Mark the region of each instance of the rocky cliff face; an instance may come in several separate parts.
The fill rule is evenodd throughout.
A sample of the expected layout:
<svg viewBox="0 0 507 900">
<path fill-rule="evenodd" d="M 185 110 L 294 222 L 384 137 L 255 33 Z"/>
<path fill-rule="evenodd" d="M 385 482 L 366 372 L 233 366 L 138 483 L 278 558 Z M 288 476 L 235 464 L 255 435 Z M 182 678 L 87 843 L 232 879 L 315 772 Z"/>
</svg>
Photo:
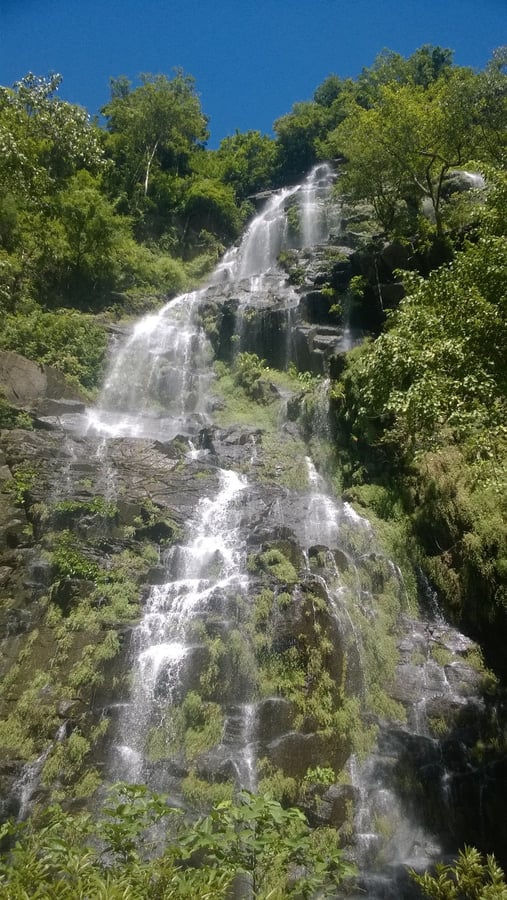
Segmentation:
<svg viewBox="0 0 507 900">
<path fill-rule="evenodd" d="M 341 354 L 351 346 L 368 321 L 357 312 L 373 294 L 353 295 L 351 279 L 376 269 L 397 294 L 387 261 L 394 248 L 366 255 L 364 236 L 334 210 L 326 214 L 333 224 L 316 247 L 279 247 L 266 273 L 224 277 L 238 263 L 227 260 L 208 288 L 182 305 L 192 316 L 172 321 L 173 308 L 146 323 L 127 342 L 124 368 L 113 368 L 98 413 L 89 411 L 50 370 L 39 371 L 12 353 L 0 358 L 0 371 L 9 403 L 28 414 L 33 428 L 11 428 L 0 432 L 0 560 L 2 659 L 0 766 L 3 814 L 26 815 L 37 798 L 83 802 L 106 781 L 125 778 L 143 781 L 191 807 L 202 808 L 242 786 L 271 791 L 286 802 L 301 805 L 314 823 L 332 823 L 368 869 L 387 861 L 422 864 L 466 840 L 480 843 L 496 821 L 498 796 L 483 783 L 478 745 L 488 720 L 481 667 L 475 646 L 426 609 L 424 620 L 372 526 L 338 498 L 311 461 L 332 459 L 324 381 L 274 371 L 294 362 L 299 370 L 322 376 L 340 367 Z M 175 377 L 185 400 L 173 410 Z M 262 367 L 238 352 L 258 354 L 271 368 Z M 382 315 L 381 288 L 370 321 Z M 209 366 L 212 356 L 220 363 L 214 376 Z M 391 896 L 401 896 L 405 888 L 393 886 Z"/>
</svg>

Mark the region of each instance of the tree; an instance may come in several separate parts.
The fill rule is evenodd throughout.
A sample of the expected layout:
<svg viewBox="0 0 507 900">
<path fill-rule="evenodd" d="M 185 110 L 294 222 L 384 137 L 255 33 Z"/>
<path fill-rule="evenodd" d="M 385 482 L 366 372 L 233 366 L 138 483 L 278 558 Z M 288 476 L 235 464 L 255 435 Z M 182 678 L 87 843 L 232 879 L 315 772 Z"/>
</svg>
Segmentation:
<svg viewBox="0 0 507 900">
<path fill-rule="evenodd" d="M 453 55 L 453 51 L 447 48 L 426 44 L 414 52 L 408 60 L 408 64 L 411 78 L 415 84 L 427 87 L 434 81 L 449 70 L 452 65 Z"/>
<path fill-rule="evenodd" d="M 318 157 L 317 141 L 323 139 L 329 129 L 330 111 L 325 107 L 311 101 L 295 103 L 291 112 L 275 121 L 274 125 L 280 156 L 282 177 L 284 181 L 288 181 L 298 179 L 308 171 L 315 163 Z"/>
<path fill-rule="evenodd" d="M 345 121 L 330 135 L 327 146 L 330 151 L 344 154 L 348 161 L 343 185 L 353 196 L 370 200 L 382 225 L 388 230 L 393 227 L 403 201 L 417 207 L 420 200 L 426 198 L 430 202 L 438 234 L 442 234 L 441 202 L 445 176 L 449 171 L 466 163 L 479 148 L 482 139 L 471 100 L 477 89 L 477 77 L 468 69 L 455 69 L 445 78 L 438 79 L 427 89 L 415 84 L 387 84 L 380 89 L 378 99 L 369 110 L 358 106 L 351 110 Z"/>
<path fill-rule="evenodd" d="M 140 76 L 141 85 L 133 90 L 129 82 L 123 77 L 111 81 L 111 100 L 103 109 L 109 131 L 115 137 L 110 146 L 112 154 L 120 164 L 123 172 L 125 188 L 131 196 L 140 185 L 144 196 L 148 194 L 152 169 L 156 164 L 164 171 L 180 172 L 187 170 L 190 154 L 207 139 L 207 120 L 202 111 L 192 78 L 178 71 L 172 80 L 163 75 L 144 74 Z"/>
<path fill-rule="evenodd" d="M 413 84 L 426 88 L 450 68 L 452 64 L 452 51 L 438 46 L 424 45 L 406 59 L 399 54 L 385 48 L 379 53 L 371 67 L 363 68 L 357 80 L 356 91 L 356 102 L 368 110 L 380 99 L 381 89 L 387 85 L 394 85 Z"/>
<path fill-rule="evenodd" d="M 318 104 L 325 107 L 331 107 L 334 102 L 340 97 L 344 89 L 343 87 L 351 82 L 345 82 L 337 75 L 331 73 L 316 89 L 313 96 L 313 100 Z"/>
<path fill-rule="evenodd" d="M 277 175 L 278 163 L 278 149 L 274 140 L 258 131 L 250 131 L 243 133 L 238 131 L 233 135 L 223 139 L 216 154 L 221 178 L 235 189 L 237 200 L 244 201 L 248 196 L 272 187 Z"/>
<path fill-rule="evenodd" d="M 55 222 L 59 226 L 62 239 L 57 251 L 55 241 L 48 246 L 48 254 L 45 260 L 40 259 L 38 277 L 40 284 L 40 295 L 53 305 L 62 297 L 70 305 L 84 302 L 89 306 L 106 295 L 119 283 L 122 266 L 121 256 L 126 244 L 131 238 L 131 224 L 125 217 L 117 215 L 112 205 L 104 195 L 99 181 L 86 171 L 80 171 L 69 180 L 67 186 L 58 195 L 54 210 Z"/>
<path fill-rule="evenodd" d="M 481 134 L 481 151 L 480 156 L 498 166 L 503 166 L 505 162 L 505 155 L 507 151 L 507 47 L 501 47 L 495 50 L 485 70 L 478 75 L 476 95 L 470 99 L 474 106 L 477 124 Z"/>
<path fill-rule="evenodd" d="M 205 178 L 195 178 L 190 182 L 182 202 L 182 215 L 185 223 L 184 234 L 188 242 L 189 230 L 197 239 L 202 232 L 206 232 L 217 235 L 227 244 L 233 241 L 238 235 L 242 221 L 239 210 L 235 202 L 235 197 L 233 189 L 217 179 Z"/>
<path fill-rule="evenodd" d="M 98 128 L 90 121 L 90 117 L 83 108 L 61 100 L 55 95 L 63 79 L 59 74 L 43 77 L 29 73 L 11 89 L 0 88 L 0 113 L 5 137 L 9 134 L 10 154 L 17 154 L 18 165 L 22 168 L 33 167 L 32 181 L 39 168 L 43 167 L 51 181 L 62 180 L 83 167 L 98 172 L 103 166 L 103 152 Z"/>
</svg>

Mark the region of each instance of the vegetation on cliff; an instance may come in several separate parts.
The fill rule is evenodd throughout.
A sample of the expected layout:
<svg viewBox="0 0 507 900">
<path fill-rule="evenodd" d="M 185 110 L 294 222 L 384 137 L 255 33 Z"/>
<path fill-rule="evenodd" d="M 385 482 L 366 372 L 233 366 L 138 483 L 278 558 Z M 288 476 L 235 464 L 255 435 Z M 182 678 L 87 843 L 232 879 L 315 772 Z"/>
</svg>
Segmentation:
<svg viewBox="0 0 507 900">
<path fill-rule="evenodd" d="M 505 54 L 499 51 L 482 74 L 453 66 L 450 51 L 428 45 L 407 60 L 386 51 L 355 80 L 329 76 L 313 95 L 275 123 L 275 139 L 252 132 L 227 137 L 217 151 L 206 150 L 207 122 L 191 77 L 143 76 L 137 88 L 122 78 L 114 79 L 102 129 L 83 110 L 57 99 L 58 78 L 26 77 L 11 89 L 0 88 L 0 346 L 53 365 L 91 391 L 100 383 L 106 340 L 101 318 L 134 313 L 176 293 L 207 271 L 252 213 L 253 193 L 295 180 L 316 161 L 330 156 L 344 158 L 338 188 L 354 229 L 358 218 L 370 217 L 354 271 L 347 255 L 327 256 L 331 275 L 324 285 L 333 315 L 342 321 L 347 300 L 370 340 L 334 363 L 331 389 L 335 448 L 325 450 L 327 467 L 338 467 L 347 497 L 385 522 L 395 544 L 402 538 L 454 618 L 476 630 L 496 665 L 505 639 L 507 592 L 507 418 L 506 414 L 507 330 L 507 83 Z M 82 712 L 120 649 L 118 635 L 137 615 L 140 586 L 154 560 L 145 541 L 153 533 L 169 542 L 178 532 L 156 503 L 119 511 L 84 484 L 80 499 L 43 505 L 42 488 L 32 467 L 8 458 L 13 477 L 11 502 L 25 512 L 23 541 L 42 534 L 48 578 L 37 621 L 47 649 L 35 666 L 36 628 L 5 678 L 0 697 L 7 710 L 0 734 L 3 753 L 12 765 L 42 757 L 41 782 L 61 801 L 87 796 L 101 781 L 91 758 L 106 729 Z M 246 857 L 230 857 L 241 835 L 262 868 L 257 895 L 290 896 L 286 865 L 305 865 L 306 827 L 296 813 L 278 807 L 277 800 L 245 800 L 241 808 L 230 805 L 230 782 L 212 785 L 205 801 L 224 800 L 212 823 L 197 825 L 185 845 L 209 855 L 214 865 L 182 868 L 174 846 L 147 864 L 131 843 L 140 828 L 129 820 L 126 804 L 116 815 L 115 861 L 108 872 L 92 847 L 78 845 L 91 831 L 55 811 L 46 832 L 29 831 L 0 871 L 8 896 L 21 896 L 43 877 L 67 886 L 82 877 L 87 888 L 113 892 L 112 879 L 137 896 L 156 883 L 161 897 L 225 890 Z M 327 670 L 337 655 L 324 612 L 327 600 L 316 591 L 324 564 L 316 547 L 310 562 L 314 587 L 301 595 L 299 644 L 282 649 L 273 645 L 273 623 L 292 601 L 300 564 L 282 539 L 251 552 L 248 566 L 259 587 L 245 631 L 257 656 L 260 697 L 283 692 L 292 705 L 297 726 L 309 722 L 327 751 L 326 765 L 289 775 L 266 760 L 261 785 L 285 802 L 301 801 L 309 786 L 330 784 L 347 748 L 368 744 L 357 705 L 331 686 Z M 259 431 L 260 482 L 288 490 L 296 488 L 305 448 L 301 439 L 277 440 L 270 430 L 285 376 L 270 372 L 254 353 L 242 353 L 229 365 L 217 363 L 217 422 L 225 427 L 239 418 Z M 211 659 L 199 686 L 175 710 L 175 733 L 187 763 L 216 743 L 223 724 L 217 695 L 227 682 L 221 675 L 222 639 L 200 633 Z M 389 574 L 373 559 L 370 580 L 384 585 L 371 681 L 388 685 L 395 662 L 393 622 L 399 612 Z M 365 691 L 367 711 L 385 716 L 388 697 L 373 684 Z M 165 758 L 173 748 L 160 732 L 148 736 L 153 763 Z M 387 286 L 399 288 L 398 299 L 389 303 L 379 276 L 381 257 L 391 254 Z M 287 844 L 276 851 L 271 824 L 286 826 L 300 856 Z M 183 792 L 192 803 L 205 784 L 190 767 Z M 265 838 L 250 848 L 251 830 L 242 820 L 246 809 L 248 823 L 271 822 Z M 238 662 L 249 663 L 244 637 L 235 629 L 229 637 Z M 164 805 L 130 794 L 131 808 L 168 812 Z M 1 418 L 5 427 L 23 427 L 22 415 L 9 406 Z M 40 874 L 48 833 L 55 861 Z M 68 831 L 74 829 L 70 857 L 57 857 Z M 72 718 L 71 733 L 55 740 L 62 718 Z M 222 877 L 215 867 L 226 857 L 235 860 Z M 496 877 L 492 865 L 477 877 Z"/>
<path fill-rule="evenodd" d="M 350 496 L 388 518 L 406 514 L 417 543 L 416 558 L 432 581 L 451 615 L 479 635 L 501 663 L 497 635 L 505 629 L 507 534 L 505 526 L 507 489 L 506 326 L 507 283 L 505 214 L 506 172 L 485 167 L 489 187 L 481 202 L 469 211 L 469 235 L 452 253 L 453 259 L 424 278 L 415 273 L 400 273 L 407 294 L 396 310 L 387 312 L 384 333 L 349 355 L 345 369 L 332 390 L 340 443 L 351 465 L 344 468 Z"/>
</svg>

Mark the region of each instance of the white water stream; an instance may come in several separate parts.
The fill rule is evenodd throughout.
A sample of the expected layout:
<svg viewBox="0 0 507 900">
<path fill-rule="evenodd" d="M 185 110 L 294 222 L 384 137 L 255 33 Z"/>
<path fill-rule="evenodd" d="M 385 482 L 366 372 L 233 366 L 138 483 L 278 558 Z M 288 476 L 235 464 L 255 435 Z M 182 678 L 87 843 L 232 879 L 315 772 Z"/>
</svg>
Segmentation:
<svg viewBox="0 0 507 900">
<path fill-rule="evenodd" d="M 161 727 L 180 687 L 182 669 L 186 658 L 194 648 L 189 641 L 189 627 L 194 617 L 202 614 L 211 598 L 219 597 L 233 586 L 240 592 L 245 589 L 244 550 L 238 538 L 237 526 L 241 507 L 240 503 L 241 493 L 245 488 L 245 480 L 232 471 L 219 470 L 219 487 L 215 498 L 202 497 L 188 529 L 191 538 L 187 543 L 175 546 L 170 553 L 166 563 L 168 578 L 166 583 L 152 588 L 141 622 L 135 633 L 136 660 L 133 672 L 133 689 L 130 703 L 122 710 L 120 726 L 119 760 L 114 767 L 117 777 L 132 781 L 140 779 L 149 728 Z"/>
<path fill-rule="evenodd" d="M 325 204 L 334 178 L 329 168 L 321 166 L 301 185 L 274 195 L 251 224 L 239 246 L 228 252 L 205 287 L 171 301 L 156 314 L 144 317 L 115 355 L 98 406 L 89 415 L 90 428 L 106 440 L 117 437 L 171 439 L 181 434 L 191 440 L 211 419 L 213 375 L 211 346 L 200 321 L 199 311 L 208 296 L 219 302 L 221 289 L 232 286 L 239 303 L 235 327 L 240 350 L 249 310 L 263 309 L 267 298 L 276 297 L 289 316 L 298 299 L 276 261 L 281 250 L 326 242 L 331 227 Z M 172 709 L 192 687 L 192 662 L 208 650 L 199 641 L 198 620 L 224 611 L 231 597 L 248 603 L 249 585 L 246 538 L 248 527 L 241 521 L 251 487 L 246 476 L 230 469 L 216 467 L 194 508 L 180 543 L 175 544 L 163 559 L 165 582 L 152 586 L 132 639 L 132 683 L 129 701 L 119 706 L 110 778 L 137 781 L 148 780 L 149 758 L 147 747 L 154 729 L 168 730 Z M 333 499 L 309 456 L 303 479 L 309 485 L 291 496 L 290 521 L 283 495 L 273 496 L 269 524 L 272 529 L 292 529 L 306 555 L 307 575 L 329 596 L 332 612 L 340 628 L 349 661 L 349 680 L 362 698 L 365 691 L 363 664 L 363 638 L 349 604 L 355 604 L 365 620 L 376 618 L 372 595 L 364 587 L 360 573 L 361 558 L 373 554 L 373 527 L 348 504 Z M 385 759 L 373 753 L 364 765 L 352 758 L 349 772 L 357 801 L 356 818 L 357 848 L 366 866 L 382 845 L 379 823 L 395 812 L 389 852 L 395 861 L 409 858 L 415 844 L 429 848 L 430 839 L 395 802 L 393 792 L 380 781 L 386 770 Z M 245 690 L 234 701 L 224 703 L 223 729 L 216 752 L 226 757 L 237 784 L 253 790 L 257 787 L 257 709 Z M 421 736 L 427 729 L 421 706 L 408 724 L 412 735 Z M 300 213 L 300 233 L 292 237 L 288 210 L 293 203 Z M 255 468 L 255 440 L 241 459 L 242 469 Z M 310 559 L 323 555 L 330 584 Z M 396 888 L 384 894 L 375 885 L 367 896 L 397 898 Z M 319 407 L 321 434 L 329 438 L 323 410 Z M 200 450 L 189 449 L 188 459 L 197 466 Z"/>
<path fill-rule="evenodd" d="M 237 317 L 239 345 L 248 308 L 261 309 L 267 295 L 289 308 L 298 302 L 277 262 L 280 251 L 291 246 L 288 203 L 300 211 L 301 233 L 291 237 L 296 246 L 325 240 L 329 234 L 325 209 L 334 177 L 329 166 L 319 166 L 305 183 L 274 194 L 247 230 L 239 246 L 228 251 L 204 288 L 171 300 L 158 313 L 144 316 L 114 355 L 98 405 L 89 414 L 89 427 L 105 439 L 103 464 L 107 464 L 107 439 L 121 437 L 170 439 L 181 434 L 192 438 L 209 420 L 213 375 L 211 347 L 199 319 L 200 307 L 208 295 L 219 297 L 220 285 L 237 285 L 240 302 Z M 200 648 L 193 643 L 192 622 L 234 589 L 239 595 L 248 593 L 245 554 L 238 531 L 242 497 L 248 490 L 246 478 L 230 470 L 218 469 L 216 493 L 202 496 L 186 529 L 187 537 L 171 549 L 164 562 L 167 576 L 164 584 L 152 587 L 132 642 L 134 659 L 130 702 L 118 705 L 117 741 L 111 777 L 135 780 L 142 779 L 146 760 L 146 740 L 151 728 L 163 727 L 172 703 L 178 701 L 186 674 Z M 253 790 L 256 784 L 255 706 L 242 698 L 226 712 L 222 741 L 236 768 L 238 782 Z M 200 451 L 189 450 L 189 459 L 197 460 Z"/>
</svg>

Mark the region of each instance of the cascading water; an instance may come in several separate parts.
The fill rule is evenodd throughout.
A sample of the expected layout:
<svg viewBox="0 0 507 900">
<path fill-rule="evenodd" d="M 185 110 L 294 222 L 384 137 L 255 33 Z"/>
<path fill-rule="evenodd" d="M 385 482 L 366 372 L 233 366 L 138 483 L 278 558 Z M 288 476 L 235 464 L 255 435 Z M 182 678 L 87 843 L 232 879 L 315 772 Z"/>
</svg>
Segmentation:
<svg viewBox="0 0 507 900">
<path fill-rule="evenodd" d="M 187 658 L 197 648 L 189 636 L 191 621 L 205 615 L 211 605 L 220 602 L 221 597 L 233 588 L 239 592 L 244 591 L 245 583 L 242 549 L 235 526 L 238 515 L 238 502 L 245 485 L 244 481 L 233 471 L 218 470 L 219 486 L 215 498 L 204 497 L 199 503 L 189 530 L 194 536 L 189 543 L 175 546 L 166 561 L 166 569 L 172 580 L 153 588 L 146 604 L 143 618 L 135 633 L 134 646 L 137 658 L 133 674 L 133 692 L 130 704 L 123 708 L 119 728 L 118 762 L 114 766 L 117 778 L 134 781 L 147 777 L 142 770 L 143 755 L 146 749 L 146 737 L 151 729 L 164 728 L 168 711 L 181 687 L 182 673 Z"/>
<path fill-rule="evenodd" d="M 335 176 L 332 170 L 327 164 L 322 164 L 314 169 L 301 188 L 301 242 L 303 247 L 312 247 L 327 240 L 329 236 L 329 224 L 326 203 L 329 192 L 329 185 Z"/>
<path fill-rule="evenodd" d="M 289 309 L 299 302 L 277 262 L 280 251 L 291 246 L 287 203 L 295 204 L 300 213 L 305 242 L 327 238 L 324 207 L 333 179 L 330 168 L 321 166 L 305 184 L 274 194 L 249 227 L 240 245 L 227 253 L 210 280 L 209 286 L 171 301 L 157 313 L 139 321 L 123 346 L 116 350 L 98 405 L 89 413 L 89 429 L 102 435 L 103 461 L 107 465 L 107 439 L 122 437 L 170 440 L 181 434 L 192 439 L 209 420 L 213 376 L 211 346 L 199 319 L 200 309 L 209 297 L 219 296 L 223 285 L 236 285 L 241 297 L 236 319 L 240 350 L 244 310 L 262 308 L 267 294 Z M 246 594 L 245 553 L 235 529 L 242 496 L 249 489 L 245 478 L 216 466 L 217 491 L 200 499 L 188 530 L 192 539 L 174 546 L 163 561 L 168 579 L 151 589 L 140 625 L 135 631 L 132 642 L 134 661 L 131 702 L 119 704 L 111 778 L 147 779 L 147 737 L 157 728 L 170 728 L 168 710 L 179 697 L 192 660 L 203 653 L 195 637 L 195 621 L 222 604 L 225 620 L 227 616 L 225 597 L 233 588 L 237 595 Z M 222 733 L 216 753 L 224 752 L 235 767 L 237 783 L 252 788 L 256 785 L 255 709 L 247 689 L 225 708 Z M 200 452 L 191 449 L 187 455 L 197 462 Z"/>
<path fill-rule="evenodd" d="M 275 194 L 251 224 L 239 246 L 228 252 L 204 288 L 171 301 L 157 313 L 143 318 L 114 357 L 98 406 L 89 413 L 89 434 L 101 436 L 107 461 L 109 439 L 153 441 L 167 457 L 165 465 L 181 479 L 188 517 L 169 550 L 162 547 L 160 564 L 131 640 L 132 682 L 129 699 L 118 705 L 110 740 L 109 779 L 141 780 L 186 802 L 182 781 L 195 777 L 255 790 L 275 771 L 300 784 L 320 766 L 348 772 L 349 783 L 316 793 L 309 814 L 317 822 L 326 803 L 331 823 L 343 825 L 343 809 L 355 803 L 355 854 L 364 870 L 413 858 L 416 845 L 425 859 L 439 854 L 414 810 L 395 798 L 401 758 L 422 738 L 433 762 L 438 742 L 428 736 L 427 691 L 449 696 L 450 686 L 437 685 L 427 655 L 415 665 L 415 652 L 402 650 L 410 634 L 418 647 L 421 629 L 407 614 L 399 572 L 377 547 L 373 528 L 349 506 L 332 497 L 291 422 L 285 421 L 278 441 L 287 456 L 301 454 L 296 478 L 286 457 L 278 461 L 276 445 L 263 445 L 260 425 L 216 427 L 212 340 L 203 327 L 203 309 L 235 300 L 233 333 L 237 351 L 254 349 L 271 362 L 287 363 L 296 353 L 291 326 L 300 298 L 277 262 L 282 250 L 307 248 L 328 240 L 332 217 L 326 206 L 334 175 L 327 166 L 319 166 L 304 184 Z M 397 709 L 374 713 L 378 742 L 370 741 L 366 762 L 353 747 L 361 704 L 384 698 L 376 677 L 395 682 Z M 369 898 L 403 896 L 394 878 L 365 878 Z M 389 667 L 389 653 L 395 656 L 394 619 L 388 620 L 383 604 L 401 609 L 401 664 Z M 324 662 L 330 672 L 324 700 L 315 687 Z M 321 401 L 316 411 L 321 438 L 330 439 Z M 380 646 L 381 627 L 388 631 L 387 650 Z M 291 209 L 298 212 L 300 228 L 294 230 Z M 338 349 L 344 347 L 334 335 L 325 335 Z M 171 442 L 179 443 L 179 455 L 172 455 Z M 294 679 L 284 696 L 289 671 Z"/>
<path fill-rule="evenodd" d="M 197 430 L 205 418 L 209 388 L 213 377 L 211 349 L 203 330 L 197 327 L 195 320 L 202 292 L 194 292 L 182 296 L 164 306 L 157 314 L 146 316 L 138 322 L 128 340 L 115 356 L 97 408 L 90 412 L 90 425 L 108 436 L 155 436 L 174 437 L 180 429 L 186 433 Z"/>
</svg>

